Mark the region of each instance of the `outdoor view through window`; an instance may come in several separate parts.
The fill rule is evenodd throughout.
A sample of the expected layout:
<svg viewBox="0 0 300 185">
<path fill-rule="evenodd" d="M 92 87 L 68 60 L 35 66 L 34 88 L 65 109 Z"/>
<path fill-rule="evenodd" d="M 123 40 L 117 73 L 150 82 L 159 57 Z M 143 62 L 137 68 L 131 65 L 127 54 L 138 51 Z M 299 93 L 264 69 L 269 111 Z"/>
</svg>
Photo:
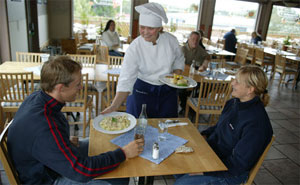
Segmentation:
<svg viewBox="0 0 300 185">
<path fill-rule="evenodd" d="M 223 38 L 224 34 L 232 29 L 235 29 L 237 33 L 237 38 L 241 41 L 249 41 L 252 32 L 254 31 L 257 14 L 259 4 L 257 3 L 245 2 L 233 0 L 216 0 L 215 11 L 212 30 L 211 40 L 215 41 L 219 38 Z"/>
<path fill-rule="evenodd" d="M 109 19 L 113 19 L 116 23 L 116 31 L 122 36 L 126 38 L 129 34 L 130 14 L 131 4 L 131 0 L 73 0 L 74 9 L 73 16 L 74 14 L 73 25 L 73 32 L 76 33 L 76 32 L 86 30 L 89 38 L 95 39 L 97 34 L 101 34 L 104 29 L 106 24 Z"/>
</svg>

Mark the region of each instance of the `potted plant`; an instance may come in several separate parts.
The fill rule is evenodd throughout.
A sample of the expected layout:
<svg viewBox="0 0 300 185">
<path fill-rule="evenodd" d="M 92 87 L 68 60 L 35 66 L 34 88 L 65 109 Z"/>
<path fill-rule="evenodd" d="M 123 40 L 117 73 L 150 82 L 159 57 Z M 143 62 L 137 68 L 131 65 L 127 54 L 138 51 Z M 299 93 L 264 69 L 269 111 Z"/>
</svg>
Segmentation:
<svg viewBox="0 0 300 185">
<path fill-rule="evenodd" d="M 290 42 L 290 36 L 286 36 L 288 37 L 283 41 L 283 45 L 284 44 L 282 49 L 285 51 L 286 51 L 288 47 L 291 43 Z"/>
</svg>

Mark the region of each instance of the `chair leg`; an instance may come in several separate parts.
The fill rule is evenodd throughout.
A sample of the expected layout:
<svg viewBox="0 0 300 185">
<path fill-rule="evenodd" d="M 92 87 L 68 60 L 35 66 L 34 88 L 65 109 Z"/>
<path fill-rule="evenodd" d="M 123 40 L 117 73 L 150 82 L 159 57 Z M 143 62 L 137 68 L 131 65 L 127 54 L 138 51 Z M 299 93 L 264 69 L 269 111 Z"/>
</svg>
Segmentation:
<svg viewBox="0 0 300 185">
<path fill-rule="evenodd" d="M 198 128 L 199 120 L 199 112 L 197 110 L 196 112 L 195 125 L 196 128 Z"/>
<path fill-rule="evenodd" d="M 83 115 L 83 138 L 87 137 L 86 136 L 86 123 L 87 125 L 86 120 L 86 110 L 84 110 Z"/>
<path fill-rule="evenodd" d="M 189 109 L 188 100 L 187 101 L 185 111 L 185 118 L 188 118 Z"/>
<path fill-rule="evenodd" d="M 278 86 L 279 88 L 282 80 L 283 75 L 284 74 L 280 73 L 280 77 Z"/>
<path fill-rule="evenodd" d="M 99 93 L 97 91 L 96 100 L 96 117 L 98 115 L 99 103 Z"/>
</svg>

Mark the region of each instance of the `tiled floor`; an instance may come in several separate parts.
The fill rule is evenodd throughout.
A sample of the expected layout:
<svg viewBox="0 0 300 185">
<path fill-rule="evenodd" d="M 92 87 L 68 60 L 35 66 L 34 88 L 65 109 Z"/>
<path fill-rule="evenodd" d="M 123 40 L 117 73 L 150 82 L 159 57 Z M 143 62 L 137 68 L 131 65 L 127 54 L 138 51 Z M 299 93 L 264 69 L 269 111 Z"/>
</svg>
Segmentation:
<svg viewBox="0 0 300 185">
<path fill-rule="evenodd" d="M 273 83 L 271 82 L 269 86 L 269 92 L 271 99 L 269 106 L 266 109 L 271 120 L 276 139 L 260 169 L 253 183 L 259 185 L 272 184 L 284 184 L 289 185 L 296 184 L 300 184 L 300 112 L 300 87 L 296 90 L 292 90 L 291 83 L 288 87 L 284 86 L 278 87 L 278 76 L 277 76 Z M 171 176 L 164 176 L 162 177 L 155 177 L 154 185 L 170 185 L 174 183 L 175 179 Z M 6 176 L 1 164 L 0 165 L 1 180 L 3 185 L 9 184 Z M 132 185 L 136 184 L 135 179 L 131 178 L 130 183 Z M 83 135 L 81 131 L 79 135 Z"/>
</svg>

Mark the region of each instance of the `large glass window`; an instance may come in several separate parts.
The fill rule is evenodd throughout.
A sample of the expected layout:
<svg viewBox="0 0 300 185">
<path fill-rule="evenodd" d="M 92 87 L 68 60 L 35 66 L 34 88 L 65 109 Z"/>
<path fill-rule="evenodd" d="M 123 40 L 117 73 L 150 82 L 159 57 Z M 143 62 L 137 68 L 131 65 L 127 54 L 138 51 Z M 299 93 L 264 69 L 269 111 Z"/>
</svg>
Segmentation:
<svg viewBox="0 0 300 185">
<path fill-rule="evenodd" d="M 103 31 L 108 20 L 111 19 L 116 22 L 116 30 L 121 36 L 126 37 L 129 35 L 130 18 L 131 4 L 131 0 L 73 0 L 74 8 L 73 31 L 76 32 L 86 30 L 89 38 L 95 38 L 97 34 L 99 34 Z"/>
<path fill-rule="evenodd" d="M 215 11 L 212 30 L 211 40 L 216 40 L 219 38 L 223 38 L 224 34 L 232 29 L 236 29 L 238 40 L 243 41 L 250 41 L 251 33 L 255 30 L 255 25 L 258 9 L 258 3 L 247 2 L 234 0 L 216 0 Z"/>
<path fill-rule="evenodd" d="M 285 44 L 294 44 L 299 43 L 300 39 L 300 8 L 294 8 L 278 6 L 273 6 L 272 14 L 271 17 L 268 30 L 267 36 L 267 40 L 270 41 L 277 41 L 282 42 L 286 39 Z"/>
<path fill-rule="evenodd" d="M 198 13 L 200 2 L 200 0 L 190 0 L 186 1 L 176 0 L 149 0 L 149 2 L 155 2 L 161 4 L 164 8 L 166 12 L 169 21 L 167 22 L 169 23 L 164 26 L 164 30 L 170 32 L 176 36 L 180 43 L 181 42 L 185 42 L 188 36 L 191 31 L 195 31 L 197 29 Z"/>
</svg>

